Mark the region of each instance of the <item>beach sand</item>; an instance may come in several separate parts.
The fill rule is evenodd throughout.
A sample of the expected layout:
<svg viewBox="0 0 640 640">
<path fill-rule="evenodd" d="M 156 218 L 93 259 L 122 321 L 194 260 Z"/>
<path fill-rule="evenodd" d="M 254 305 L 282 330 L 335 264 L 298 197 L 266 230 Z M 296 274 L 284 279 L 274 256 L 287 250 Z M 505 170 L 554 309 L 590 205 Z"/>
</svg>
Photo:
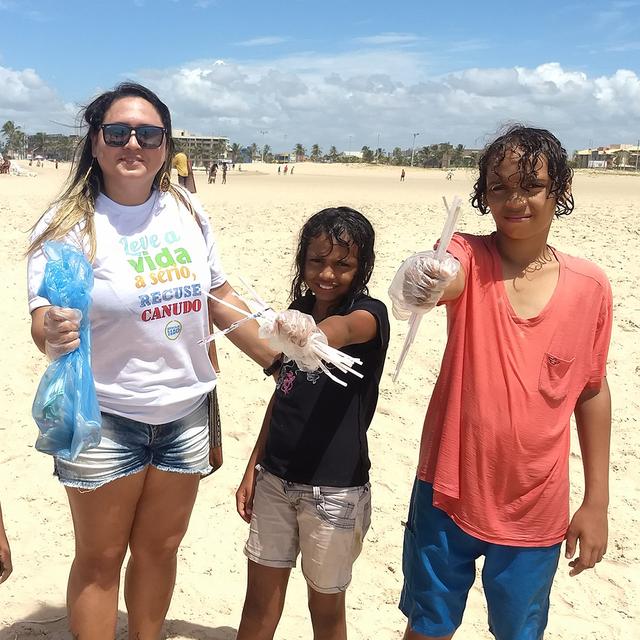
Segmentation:
<svg viewBox="0 0 640 640">
<path fill-rule="evenodd" d="M 573 181 L 577 208 L 571 216 L 554 222 L 550 242 L 566 252 L 592 259 L 606 271 L 613 286 L 615 314 L 609 362 L 609 382 L 613 397 L 612 488 L 609 549 L 602 564 L 576 578 L 569 578 L 566 560 L 562 559 L 554 586 L 547 640 L 632 638 L 637 632 L 640 597 L 638 587 L 640 496 L 640 448 L 638 376 L 640 372 L 640 325 L 638 200 L 640 183 L 639 177 L 581 173 Z M 46 637 L 57 640 L 67 637 L 64 603 L 67 574 L 73 555 L 72 527 L 64 491 L 52 474 L 52 459 L 34 450 L 37 429 L 29 413 L 35 390 L 47 362 L 31 342 L 26 297 L 24 249 L 28 230 L 59 190 L 69 166 L 46 163 L 33 178 L 0 175 L 2 287 L 4 337 L 0 367 L 6 377 L 0 388 L 0 496 L 16 569 L 8 582 L 0 586 L 0 640 Z M 294 175 L 278 176 L 275 165 L 247 165 L 229 172 L 227 185 L 207 185 L 204 173 L 196 173 L 198 195 L 208 210 L 219 242 L 223 263 L 233 285 L 241 274 L 276 308 L 285 308 L 297 233 L 306 217 L 327 205 L 346 204 L 363 211 L 377 231 L 377 261 L 370 288 L 373 295 L 387 302 L 386 289 L 400 261 L 409 254 L 431 246 L 440 233 L 446 215 L 440 197 L 470 194 L 475 172 L 458 170 L 448 182 L 443 171 L 408 169 L 405 183 L 399 183 L 400 168 L 310 164 L 297 164 Z M 400 639 L 406 622 L 397 607 L 402 581 L 401 556 L 403 531 L 425 410 L 439 367 L 445 336 L 444 310 L 438 308 L 425 319 L 397 384 L 392 384 L 391 376 L 407 327 L 392 319 L 391 343 L 375 419 L 369 432 L 373 507 L 372 523 L 347 596 L 349 636 L 352 640 Z M 219 345 L 221 368 L 220 393 L 224 438 L 224 466 L 204 482 L 180 553 L 177 583 L 166 626 L 167 638 L 232 640 L 235 636 L 244 598 L 246 561 L 242 551 L 248 528 L 235 512 L 234 494 L 255 439 L 274 383 L 227 341 Z M 285 609 L 276 637 L 283 640 L 312 638 L 306 603 L 306 586 L 299 570 L 292 572 Z M 459 638 L 474 640 L 490 639 L 479 579 L 471 594 Z M 582 464 L 574 429 L 570 463 L 572 508 L 578 507 L 582 493 Z M 490 233 L 493 221 L 465 205 L 458 229 L 476 233 Z M 124 601 L 120 602 L 118 639 L 126 638 Z"/>
</svg>

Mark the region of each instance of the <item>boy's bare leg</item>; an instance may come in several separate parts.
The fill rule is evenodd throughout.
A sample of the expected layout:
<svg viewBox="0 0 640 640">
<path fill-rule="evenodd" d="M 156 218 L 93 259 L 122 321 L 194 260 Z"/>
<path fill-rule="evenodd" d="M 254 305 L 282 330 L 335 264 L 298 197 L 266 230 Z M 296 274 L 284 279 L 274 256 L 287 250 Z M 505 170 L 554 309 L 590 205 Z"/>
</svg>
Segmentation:
<svg viewBox="0 0 640 640">
<path fill-rule="evenodd" d="M 347 634 L 345 604 L 345 592 L 334 594 L 324 594 L 316 591 L 309 587 L 308 589 L 309 605 L 314 633 L 313 640 L 347 640 Z"/>
<path fill-rule="evenodd" d="M 404 640 L 451 640 L 454 634 L 446 636 L 441 636 L 437 637 L 427 636 L 420 634 L 412 630 L 408 624 L 403 639 Z"/>
<path fill-rule="evenodd" d="M 288 581 L 291 569 L 287 568 L 276 568 L 263 566 L 249 560 L 247 590 L 240 624 L 236 640 L 272 640 L 283 609 Z"/>
<path fill-rule="evenodd" d="M 200 478 L 199 474 L 185 474 L 168 472 L 149 467 L 135 516 L 130 538 L 130 548 L 131 554 L 126 571 L 125 596 L 129 617 L 129 638 L 139 640 L 156 640 L 160 635 L 171 599 L 175 583 L 177 563 L 177 551 L 186 532 L 198 489 Z"/>
<path fill-rule="evenodd" d="M 67 591 L 67 604 L 70 629 L 72 636 L 94 640 L 113 640 L 116 631 L 117 605 L 121 566 L 126 552 L 137 503 L 142 489 L 146 471 L 113 481 L 93 491 L 83 492 L 73 488 L 66 489 L 73 519 L 75 535 L 75 556 L 70 573 Z"/>
</svg>

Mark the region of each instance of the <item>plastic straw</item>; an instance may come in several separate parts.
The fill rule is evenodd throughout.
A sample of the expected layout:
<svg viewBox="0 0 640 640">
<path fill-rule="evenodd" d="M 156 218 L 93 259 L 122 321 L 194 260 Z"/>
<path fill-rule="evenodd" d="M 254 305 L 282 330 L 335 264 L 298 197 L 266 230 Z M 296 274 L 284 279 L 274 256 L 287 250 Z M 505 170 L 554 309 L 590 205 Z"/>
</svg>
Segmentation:
<svg viewBox="0 0 640 640">
<path fill-rule="evenodd" d="M 445 257 L 447 249 L 454 232 L 461 208 L 462 202 L 461 198 L 455 196 L 450 206 L 448 205 L 445 197 L 443 196 L 444 205 L 447 211 L 447 216 L 435 254 L 435 258 L 440 261 Z M 411 315 L 408 322 L 409 327 L 407 335 L 393 375 L 392 380 L 395 384 L 399 376 L 402 367 L 410 348 L 414 341 L 418 331 L 423 315 L 414 312 Z"/>
</svg>

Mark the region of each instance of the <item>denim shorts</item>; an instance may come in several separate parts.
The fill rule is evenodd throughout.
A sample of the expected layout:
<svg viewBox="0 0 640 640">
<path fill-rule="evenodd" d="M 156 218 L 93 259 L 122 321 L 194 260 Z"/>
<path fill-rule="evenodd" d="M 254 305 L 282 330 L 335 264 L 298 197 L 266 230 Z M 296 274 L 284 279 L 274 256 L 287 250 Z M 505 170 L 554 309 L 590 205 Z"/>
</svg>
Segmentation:
<svg viewBox="0 0 640 640">
<path fill-rule="evenodd" d="M 352 567 L 362 548 L 364 537 L 370 525 L 371 507 L 370 484 L 345 488 L 307 485 L 285 481 L 258 466 L 249 537 L 244 551 L 249 560 L 261 565 L 278 568 L 295 568 L 297 556 L 301 553 L 303 574 L 310 588 L 321 593 L 333 594 L 345 591 L 351 581 Z"/>
<path fill-rule="evenodd" d="M 55 458 L 55 472 L 62 484 L 69 487 L 91 490 L 117 479 L 134 474 L 151 465 L 162 471 L 206 475 L 211 469 L 209 462 L 208 406 L 206 397 L 199 407 L 183 418 L 165 424 L 151 425 L 111 414 L 102 413 L 101 439 L 99 445 L 82 453 L 73 461 Z"/>
<path fill-rule="evenodd" d="M 488 607 L 489 629 L 497 640 L 541 640 L 547 623 L 550 591 L 559 560 L 560 544 L 547 547 L 519 547 L 487 543 L 466 533 L 443 511 L 432 505 L 433 493 L 431 484 L 416 479 L 414 486 L 404 540 L 403 559 L 404 586 L 399 607 L 408 618 L 411 629 L 423 635 L 437 637 L 449 635 L 461 624 L 468 593 L 476 577 L 475 562 L 481 555 L 485 556 L 482 579 Z"/>
</svg>

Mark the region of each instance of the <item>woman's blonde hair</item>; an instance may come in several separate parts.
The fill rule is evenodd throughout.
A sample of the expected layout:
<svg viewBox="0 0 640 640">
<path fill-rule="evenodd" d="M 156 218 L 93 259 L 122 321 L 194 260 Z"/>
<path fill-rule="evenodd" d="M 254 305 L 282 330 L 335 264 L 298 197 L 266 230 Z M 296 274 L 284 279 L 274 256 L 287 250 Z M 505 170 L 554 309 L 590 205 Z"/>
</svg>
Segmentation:
<svg viewBox="0 0 640 640">
<path fill-rule="evenodd" d="M 175 151 L 172 135 L 171 118 L 168 107 L 162 102 L 154 92 L 137 83 L 126 82 L 118 85 L 111 91 L 105 92 L 96 98 L 81 111 L 81 118 L 88 127 L 86 134 L 78 143 L 69 176 L 62 194 L 51 203 L 47 210 L 54 210 L 53 216 L 46 228 L 35 236 L 27 250 L 27 255 L 31 255 L 48 240 L 61 240 L 78 225 L 82 240 L 88 241 L 88 260 L 93 261 L 96 251 L 96 239 L 94 217 L 96 198 L 104 188 L 102 172 L 92 153 L 92 135 L 98 135 L 106 112 L 115 101 L 127 97 L 138 97 L 147 100 L 159 114 L 166 132 L 165 137 L 166 159 L 154 178 L 153 184 L 155 188 L 159 188 L 161 179 L 165 173 L 170 176 L 172 159 Z M 169 183 L 168 192 L 194 215 L 194 211 L 186 193 Z M 45 212 L 32 228 L 32 232 L 38 227 L 47 213 Z"/>
</svg>

